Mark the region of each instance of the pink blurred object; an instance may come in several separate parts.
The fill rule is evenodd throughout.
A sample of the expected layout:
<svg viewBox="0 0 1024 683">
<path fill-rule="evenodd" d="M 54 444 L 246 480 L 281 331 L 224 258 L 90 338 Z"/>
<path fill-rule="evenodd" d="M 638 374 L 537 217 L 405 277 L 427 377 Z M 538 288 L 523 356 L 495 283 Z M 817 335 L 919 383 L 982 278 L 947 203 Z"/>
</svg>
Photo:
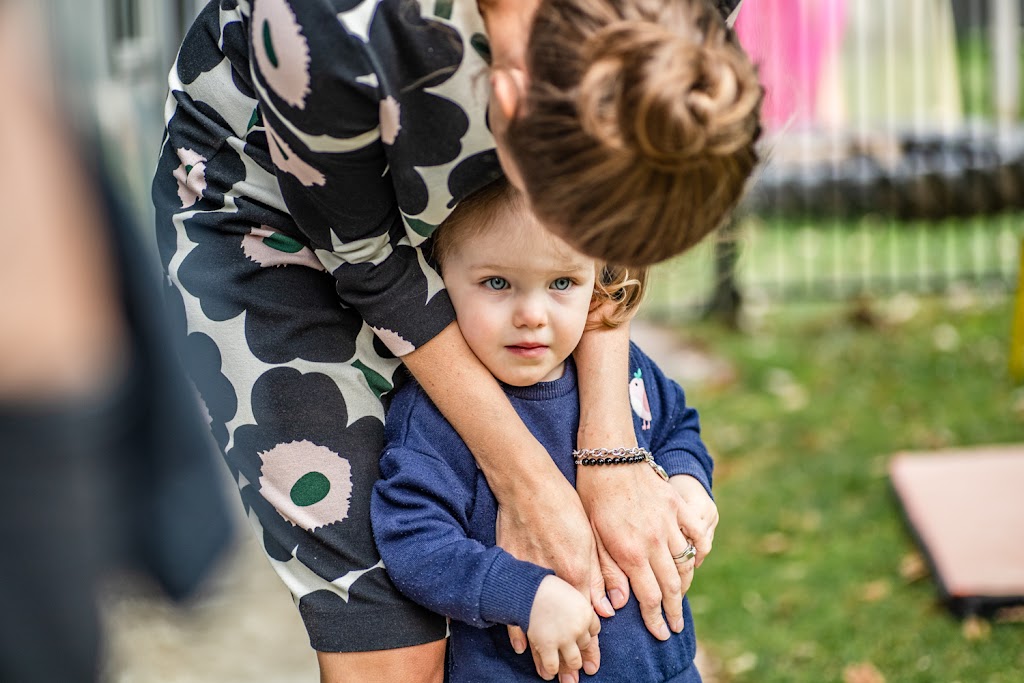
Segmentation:
<svg viewBox="0 0 1024 683">
<path fill-rule="evenodd" d="M 767 130 L 772 131 L 791 124 L 798 127 L 812 127 L 817 121 L 816 110 L 823 69 L 827 61 L 835 56 L 841 44 L 846 18 L 846 0 L 756 0 L 745 3 L 738 15 L 736 29 L 741 42 L 760 69 L 760 76 L 766 90 L 763 117 Z"/>
<path fill-rule="evenodd" d="M 1001 607 L 1024 604 L 1024 499 L 1021 494 L 1024 480 L 1024 445 L 975 447 L 923 453 L 898 453 L 890 462 L 891 481 L 911 527 L 931 565 L 941 594 L 952 610 L 960 616 L 976 613 L 984 614 Z"/>
</svg>

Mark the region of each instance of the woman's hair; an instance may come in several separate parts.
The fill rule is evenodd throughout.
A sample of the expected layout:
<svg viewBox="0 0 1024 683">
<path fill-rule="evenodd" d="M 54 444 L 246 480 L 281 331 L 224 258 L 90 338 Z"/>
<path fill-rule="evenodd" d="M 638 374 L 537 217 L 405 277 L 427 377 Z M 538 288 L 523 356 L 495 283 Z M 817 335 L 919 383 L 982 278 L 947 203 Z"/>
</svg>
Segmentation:
<svg viewBox="0 0 1024 683">
<path fill-rule="evenodd" d="M 461 201 L 450 215 L 433 233 L 431 251 L 432 258 L 439 264 L 443 273 L 445 262 L 463 241 L 479 236 L 490 229 L 497 218 L 506 212 L 516 215 L 527 215 L 530 210 L 523 196 L 505 178 L 501 177 Z M 606 302 L 615 302 L 613 306 L 601 307 L 601 323 L 608 327 L 617 327 L 632 317 L 640 303 L 647 275 L 647 268 L 629 268 L 596 262 L 597 274 L 592 302 L 592 311 Z"/>
<path fill-rule="evenodd" d="M 527 52 L 528 90 L 508 130 L 508 146 L 525 182 L 532 208 L 539 218 L 582 252 L 616 263 L 648 265 L 685 251 L 719 226 L 737 203 L 758 160 L 755 144 L 760 134 L 760 108 L 763 92 L 755 68 L 716 8 L 709 0 L 541 0 L 531 31 Z"/>
</svg>

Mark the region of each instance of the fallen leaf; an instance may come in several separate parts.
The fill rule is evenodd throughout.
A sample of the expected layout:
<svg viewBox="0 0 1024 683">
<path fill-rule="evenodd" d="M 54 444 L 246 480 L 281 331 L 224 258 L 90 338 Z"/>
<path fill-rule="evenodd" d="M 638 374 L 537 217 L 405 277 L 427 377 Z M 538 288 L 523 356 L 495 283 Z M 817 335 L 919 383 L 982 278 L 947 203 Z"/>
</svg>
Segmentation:
<svg viewBox="0 0 1024 683">
<path fill-rule="evenodd" d="M 798 660 L 811 660 L 818 654 L 819 650 L 817 643 L 810 641 L 803 641 L 795 644 L 792 649 L 792 656 Z"/>
<path fill-rule="evenodd" d="M 915 582 L 927 577 L 930 573 L 927 565 L 920 553 L 912 552 L 904 556 L 900 562 L 900 576 L 909 583 Z"/>
<path fill-rule="evenodd" d="M 863 662 L 850 665 L 845 668 L 843 674 L 843 683 L 885 683 L 885 678 L 871 662 Z"/>
<path fill-rule="evenodd" d="M 762 554 L 769 555 L 779 555 L 789 550 L 790 546 L 790 540 L 786 535 L 778 532 L 768 534 L 760 539 L 758 544 L 758 548 Z"/>
<path fill-rule="evenodd" d="M 985 639 L 991 634 L 991 625 L 988 621 L 976 616 L 971 616 L 964 619 L 962 626 L 962 633 L 965 639 L 972 641 L 976 641 Z"/>
<path fill-rule="evenodd" d="M 866 583 L 862 588 L 861 595 L 861 599 L 866 602 L 877 602 L 889 596 L 891 592 L 891 587 L 888 580 L 882 579 Z"/>
<path fill-rule="evenodd" d="M 995 621 L 999 623 L 1024 623 L 1024 605 L 1020 606 L 1006 607 L 998 610 L 995 614 Z"/>
<path fill-rule="evenodd" d="M 756 668 L 758 659 L 756 654 L 752 652 L 746 652 L 738 656 L 729 660 L 726 665 L 727 671 L 734 676 L 749 672 Z"/>
</svg>

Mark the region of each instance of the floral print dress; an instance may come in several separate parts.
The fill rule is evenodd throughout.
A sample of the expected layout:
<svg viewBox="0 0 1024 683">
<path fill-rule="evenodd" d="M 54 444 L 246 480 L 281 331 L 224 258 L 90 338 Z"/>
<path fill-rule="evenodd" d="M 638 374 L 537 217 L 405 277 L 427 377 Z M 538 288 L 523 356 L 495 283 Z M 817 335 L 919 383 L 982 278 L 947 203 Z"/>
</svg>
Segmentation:
<svg viewBox="0 0 1024 683">
<path fill-rule="evenodd" d="M 253 528 L 275 570 L 293 594 L 315 650 L 364 651 L 409 646 L 444 638 L 446 622 L 399 596 L 388 578 L 373 543 L 369 517 L 369 494 L 378 476 L 386 398 L 398 380 L 399 357 L 428 341 L 455 319 L 441 280 L 421 247 L 460 199 L 501 174 L 486 121 L 488 47 L 475 0 L 211 0 L 189 31 L 169 77 L 165 137 L 153 185 L 158 245 L 186 361 Z"/>
</svg>

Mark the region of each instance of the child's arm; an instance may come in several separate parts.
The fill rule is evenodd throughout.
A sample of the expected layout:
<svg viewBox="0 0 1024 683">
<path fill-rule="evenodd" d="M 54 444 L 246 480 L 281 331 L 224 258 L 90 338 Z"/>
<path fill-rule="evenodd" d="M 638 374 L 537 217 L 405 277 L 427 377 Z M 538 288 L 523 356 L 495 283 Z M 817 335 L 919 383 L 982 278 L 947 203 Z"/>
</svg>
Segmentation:
<svg viewBox="0 0 1024 683">
<path fill-rule="evenodd" d="M 468 515 L 473 493 L 469 486 L 447 463 L 435 457 L 402 448 L 389 448 L 381 458 L 381 478 L 372 491 L 371 514 L 375 537 L 381 557 L 393 582 L 406 596 L 433 611 L 481 628 L 499 624 L 517 625 L 528 633 L 539 675 L 548 680 L 558 673 L 560 656 L 567 667 L 577 671 L 586 661 L 588 670 L 598 668 L 597 635 L 600 623 L 587 598 L 545 568 L 519 560 L 499 547 L 489 547 L 468 537 Z"/>
<path fill-rule="evenodd" d="M 472 500 L 472 491 L 447 463 L 433 456 L 402 448 L 387 448 L 381 459 L 381 477 L 374 487 L 371 503 L 371 517 L 376 543 L 389 575 L 399 590 L 415 601 L 433 611 L 481 628 L 499 624 L 516 624 L 526 629 L 536 590 L 545 576 L 552 574 L 551 570 L 518 560 L 498 547 L 487 547 L 467 535 L 469 506 Z"/>
</svg>

